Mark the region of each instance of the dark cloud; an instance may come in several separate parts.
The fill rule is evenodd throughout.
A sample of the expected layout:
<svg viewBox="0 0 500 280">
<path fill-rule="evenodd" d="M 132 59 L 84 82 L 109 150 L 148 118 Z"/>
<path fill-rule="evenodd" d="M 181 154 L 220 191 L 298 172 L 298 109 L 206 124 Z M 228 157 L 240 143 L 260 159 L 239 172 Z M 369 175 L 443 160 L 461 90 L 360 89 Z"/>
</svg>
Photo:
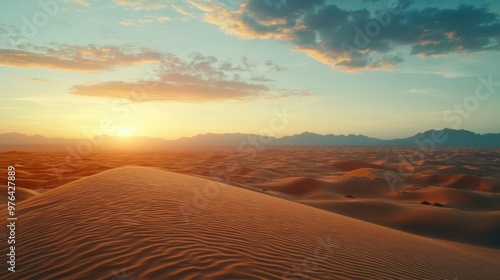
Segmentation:
<svg viewBox="0 0 500 280">
<path fill-rule="evenodd" d="M 435 8 L 427 8 L 418 13 L 415 11 L 407 12 L 412 21 L 407 25 L 416 26 L 423 26 L 426 28 L 421 28 L 418 33 L 419 39 L 411 41 L 413 42 L 412 54 L 427 56 L 446 54 L 452 52 L 474 52 L 500 49 L 500 23 L 498 15 L 488 11 L 487 7 L 476 8 L 472 6 L 460 5 L 457 9 L 453 10 L 448 9 L 442 10 Z M 402 24 L 401 28 L 406 27 Z"/>
<path fill-rule="evenodd" d="M 205 20 L 220 26 L 225 32 L 243 37 L 265 39 L 270 38 L 293 42 L 295 51 L 301 51 L 320 61 L 337 68 L 352 70 L 387 67 L 402 62 L 407 55 L 417 55 L 422 57 L 455 53 L 466 53 L 486 51 L 496 51 L 500 49 L 500 17 L 486 6 L 477 7 L 468 5 L 460 5 L 453 9 L 432 7 L 418 8 L 410 0 L 389 2 L 368 0 L 372 8 L 344 9 L 332 3 L 320 0 L 314 1 L 288 0 L 275 1 L 263 0 L 247 0 L 236 10 L 228 10 L 214 2 L 201 8 L 206 12 Z M 389 5 L 384 8 L 382 4 Z"/>
</svg>

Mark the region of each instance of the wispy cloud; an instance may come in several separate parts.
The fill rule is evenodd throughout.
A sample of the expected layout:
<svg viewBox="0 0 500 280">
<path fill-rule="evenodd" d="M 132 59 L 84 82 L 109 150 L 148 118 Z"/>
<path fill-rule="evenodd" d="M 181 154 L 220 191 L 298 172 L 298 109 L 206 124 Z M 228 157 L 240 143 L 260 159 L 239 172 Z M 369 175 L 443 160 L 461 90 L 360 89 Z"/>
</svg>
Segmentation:
<svg viewBox="0 0 500 280">
<path fill-rule="evenodd" d="M 50 80 L 38 78 L 32 77 L 26 77 L 21 79 L 31 81 L 38 82 L 49 82 Z"/>
<path fill-rule="evenodd" d="M 242 74 L 247 72 L 255 64 L 242 57 L 242 64 L 234 65 L 229 62 L 220 62 L 215 56 L 205 56 L 200 53 L 192 53 L 189 60 L 184 60 L 173 54 L 164 54 L 162 63 L 154 76 L 146 80 L 140 80 L 132 82 L 116 81 L 111 81 L 87 85 L 78 85 L 71 88 L 70 93 L 78 95 L 118 98 L 125 96 L 135 96 L 139 92 L 141 101 L 153 101 L 158 100 L 194 103 L 205 102 L 214 102 L 231 100 L 236 101 L 247 101 L 262 98 L 277 98 L 310 96 L 312 93 L 278 89 L 269 84 L 273 80 L 262 75 L 257 76 L 252 71 L 250 78 L 245 78 Z"/>
<path fill-rule="evenodd" d="M 160 23 L 175 20 L 170 17 L 166 16 L 152 15 L 145 15 L 143 18 L 135 20 L 126 20 L 120 21 L 118 22 L 122 25 L 129 26 L 143 26 L 147 24 L 154 23 Z"/>
<path fill-rule="evenodd" d="M 437 75 L 446 78 L 454 79 L 455 78 L 463 78 L 474 77 L 478 75 L 476 74 L 466 72 L 468 71 L 452 70 L 451 70 L 429 69 L 403 69 L 399 72 L 403 73 L 412 74 Z"/>
<path fill-rule="evenodd" d="M 261 82 L 273 82 L 274 80 L 270 78 L 263 75 L 258 75 L 260 76 L 255 76 L 251 78 L 252 81 Z"/>
<path fill-rule="evenodd" d="M 57 48 L 41 47 L 37 47 L 29 46 L 24 50 L 0 49 L 0 65 L 15 67 L 30 68 L 44 68 L 77 71 L 95 71 L 110 70 L 118 66 L 131 66 L 142 63 L 149 62 L 161 62 L 161 54 L 157 52 L 147 49 L 142 49 L 120 48 L 112 46 L 97 46 L 93 45 L 83 46 L 78 46 L 62 45 Z"/>
<path fill-rule="evenodd" d="M 72 94 L 118 98 L 122 97 L 128 93 L 141 88 L 143 84 L 153 85 L 151 89 L 145 90 L 140 99 L 144 101 L 162 100 L 198 103 L 201 102 L 211 102 L 227 100 L 238 100 L 242 101 L 258 97 L 269 90 L 267 86 L 231 80 L 226 81 L 222 80 L 207 80 L 196 76 L 181 74 L 163 74 L 156 80 L 131 82 L 115 81 L 106 82 L 92 85 L 82 85 L 72 87 L 70 91 Z"/>
<path fill-rule="evenodd" d="M 120 21 L 118 22 L 122 25 L 128 26 L 132 26 L 136 25 L 135 21 L 131 20 L 123 20 L 125 21 Z"/>
<path fill-rule="evenodd" d="M 70 2 L 74 3 L 79 4 L 86 7 L 90 7 L 90 3 L 88 1 L 84 0 L 70 0 Z M 67 1 L 69 0 L 65 0 Z"/>
<path fill-rule="evenodd" d="M 402 92 L 409 94 L 423 95 L 442 98 L 450 97 L 450 95 L 444 94 L 440 92 L 440 91 L 436 89 L 426 88 L 412 88 L 414 89 L 409 89 Z"/>
<path fill-rule="evenodd" d="M 178 5 L 172 5 L 172 8 L 178 13 L 188 17 L 194 17 L 195 15 L 191 12 L 188 11 L 184 8 Z"/>
<path fill-rule="evenodd" d="M 123 6 L 128 7 L 134 10 L 157 10 L 166 8 L 165 2 L 164 1 L 154 0 L 113 0 L 114 3 L 120 6 Z"/>
<path fill-rule="evenodd" d="M 284 71 L 283 67 L 270 60 L 264 61 L 253 61 L 244 56 L 235 61 L 221 60 L 214 56 L 206 55 L 196 52 L 183 59 L 172 53 L 163 53 L 155 50 L 128 46 L 98 46 L 94 45 L 82 46 L 61 45 L 52 47 L 27 45 L 23 45 L 18 49 L 0 49 L 0 65 L 23 68 L 38 68 L 88 72 L 113 70 L 119 67 L 129 67 L 144 63 L 155 63 L 157 67 L 155 74 L 146 79 L 131 81 L 112 81 L 75 85 L 70 89 L 70 93 L 78 95 L 106 97 L 122 97 L 124 93 L 133 91 L 145 83 L 155 85 L 147 90 L 147 96 L 143 99 L 148 101 L 157 100 L 188 102 L 208 102 L 229 100 L 246 101 L 261 98 L 281 98 L 293 96 L 299 97 L 312 95 L 310 93 L 278 88 L 272 84 L 273 79 L 261 73 L 261 69 L 266 69 L 266 73 Z M 144 18 L 154 20 L 165 20 L 152 15 Z M 42 82 L 45 80 L 37 78 L 28 78 L 32 81 Z"/>
</svg>

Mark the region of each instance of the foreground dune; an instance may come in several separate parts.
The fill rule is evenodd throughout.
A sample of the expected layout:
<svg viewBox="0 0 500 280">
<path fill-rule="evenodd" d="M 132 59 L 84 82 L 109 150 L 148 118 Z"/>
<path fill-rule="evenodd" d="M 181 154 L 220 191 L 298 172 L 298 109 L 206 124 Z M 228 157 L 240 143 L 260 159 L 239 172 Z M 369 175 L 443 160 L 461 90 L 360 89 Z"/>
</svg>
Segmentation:
<svg viewBox="0 0 500 280">
<path fill-rule="evenodd" d="M 398 231 L 264 194 L 195 177 L 143 167 L 124 167 L 106 171 L 72 182 L 26 200 L 17 205 L 18 228 L 16 250 L 18 256 L 14 275 L 2 268 L 0 279 L 291 279 L 377 279 L 498 279 L 500 251 L 468 245 L 436 240 Z M 2 213 L 2 222 L 7 217 Z"/>
<path fill-rule="evenodd" d="M 16 183 L 18 187 L 18 201 L 59 187 L 73 181 L 111 169 L 130 165 L 151 167 L 215 180 L 269 194 L 351 217 L 424 236 L 500 249 L 500 148 L 439 148 L 432 153 L 410 164 L 407 160 L 418 149 L 386 147 L 382 148 L 266 148 L 251 156 L 232 147 L 221 148 L 203 148 L 160 151 L 95 151 L 80 158 L 71 158 L 72 154 L 60 149 L 34 149 L 22 148 L 23 152 L 8 150 L 0 153 L 5 162 L 16 167 Z M 400 177 L 397 183 L 392 185 L 388 182 L 387 173 Z M 0 202 L 6 202 L 7 191 L 0 193 Z"/>
</svg>

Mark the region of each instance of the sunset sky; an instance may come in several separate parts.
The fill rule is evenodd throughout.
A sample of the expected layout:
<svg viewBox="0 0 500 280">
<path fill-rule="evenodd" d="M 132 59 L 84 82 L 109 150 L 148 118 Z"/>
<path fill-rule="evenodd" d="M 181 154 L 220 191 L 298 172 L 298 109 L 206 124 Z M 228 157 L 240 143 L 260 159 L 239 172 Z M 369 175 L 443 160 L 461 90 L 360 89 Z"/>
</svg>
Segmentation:
<svg viewBox="0 0 500 280">
<path fill-rule="evenodd" d="M 142 1 L 41 0 L 37 1 L 4 1 L 0 14 L 0 133 L 15 132 L 48 136 L 83 138 L 86 131 L 98 128 L 104 123 L 112 128 L 113 134 L 150 136 L 170 139 L 211 132 L 257 133 L 268 126 L 276 113 L 285 111 L 294 116 L 276 136 L 289 135 L 306 131 L 324 134 L 361 134 L 382 138 L 405 137 L 427 129 L 450 127 L 482 133 L 500 131 L 500 1 L 402 1 L 347 0 L 333 1 L 268 0 Z"/>
</svg>

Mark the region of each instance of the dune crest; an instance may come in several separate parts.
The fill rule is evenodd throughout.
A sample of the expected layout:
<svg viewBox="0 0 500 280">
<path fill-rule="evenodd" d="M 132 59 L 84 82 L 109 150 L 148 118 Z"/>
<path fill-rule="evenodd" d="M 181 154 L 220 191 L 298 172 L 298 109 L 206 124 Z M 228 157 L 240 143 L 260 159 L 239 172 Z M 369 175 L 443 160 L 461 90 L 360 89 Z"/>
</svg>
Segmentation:
<svg viewBox="0 0 500 280">
<path fill-rule="evenodd" d="M 500 251 L 430 239 L 394 230 L 263 194 L 190 176 L 142 167 L 124 167 L 106 171 L 73 182 L 28 199 L 18 205 L 19 242 L 16 249 L 19 253 L 16 279 L 112 279 L 120 274 L 141 279 L 289 279 L 294 276 L 316 279 L 430 279 L 495 279 L 500 273 L 498 262 Z M 207 185 L 219 187 L 208 192 L 207 202 L 197 208 L 195 198 Z M 199 211 L 186 220 L 179 206 L 190 206 Z M 0 278 L 8 280 L 10 275 L 4 269 L 0 274 Z"/>
</svg>

